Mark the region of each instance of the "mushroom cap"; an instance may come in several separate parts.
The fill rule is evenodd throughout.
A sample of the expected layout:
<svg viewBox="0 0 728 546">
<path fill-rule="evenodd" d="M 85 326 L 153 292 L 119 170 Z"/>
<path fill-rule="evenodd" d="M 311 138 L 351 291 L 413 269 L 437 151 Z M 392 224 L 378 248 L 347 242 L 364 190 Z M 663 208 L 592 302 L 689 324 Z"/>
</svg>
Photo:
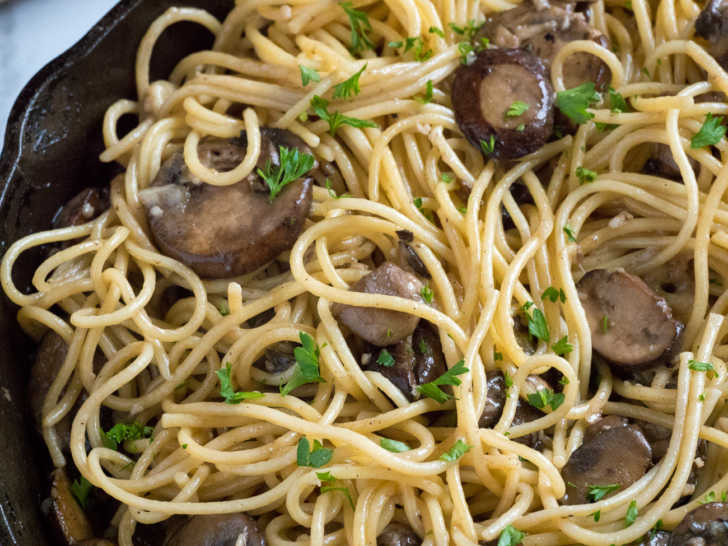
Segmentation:
<svg viewBox="0 0 728 546">
<path fill-rule="evenodd" d="M 670 307 L 664 299 L 657 296 L 640 278 L 620 270 L 609 272 L 605 270 L 594 270 L 587 273 L 578 283 L 577 287 L 580 300 L 585 312 L 590 329 L 593 349 L 614 365 L 626 368 L 651 364 L 675 351 L 674 345 L 683 326 L 673 319 Z M 606 319 L 607 327 L 603 327 Z"/>
<path fill-rule="evenodd" d="M 671 537 L 670 546 L 725 546 L 728 542 L 728 503 L 720 502 L 715 502 L 702 505 L 687 513 L 681 522 L 674 530 Z"/>
<path fill-rule="evenodd" d="M 394 522 L 387 525 L 377 537 L 377 546 L 420 546 L 422 541 L 410 526 L 398 522 Z"/>
<path fill-rule="evenodd" d="M 179 151 L 166 160 L 150 187 L 140 191 L 140 199 L 145 207 L 152 236 L 155 243 L 164 254 L 182 262 L 205 278 L 225 278 L 251 272 L 271 261 L 282 252 L 290 249 L 302 230 L 312 202 L 312 179 L 306 175 L 288 184 L 271 203 L 268 189 L 256 172 L 231 185 L 216 186 L 202 182 L 191 173 L 185 163 L 183 154 Z M 243 161 L 246 147 L 239 141 L 213 139 L 200 144 L 198 152 L 203 165 L 221 171 L 229 171 Z M 267 161 L 277 166 L 279 161 L 279 146 L 295 147 L 307 154 L 308 149 L 300 139 L 283 131 L 263 128 L 261 132 L 261 150 L 257 166 L 262 169 Z"/>
<path fill-rule="evenodd" d="M 487 49 L 479 53 L 472 64 L 460 66 L 456 73 L 452 88 L 452 103 L 458 125 L 465 136 L 473 145 L 481 149 L 481 142 L 489 143 L 493 139 L 494 145 L 491 157 L 510 159 L 517 158 L 539 149 L 550 136 L 553 126 L 553 91 L 546 75 L 546 70 L 542 62 L 532 54 L 522 49 Z M 508 116 L 507 111 L 517 101 L 521 101 L 529 107 L 519 116 Z"/>
<path fill-rule="evenodd" d="M 235 513 L 233 514 L 209 515 L 199 515 L 190 517 L 183 525 L 175 528 L 165 541 L 164 546 L 240 546 L 239 539 L 242 535 L 242 546 L 265 546 L 266 542 L 255 521 L 249 516 L 243 513 Z"/>
<path fill-rule="evenodd" d="M 362 307 L 336 303 L 332 307 L 332 313 L 355 334 L 369 342 L 380 347 L 388 346 L 398 342 L 412 334 L 420 320 L 418 316 L 402 312 L 372 307 Z M 424 285 L 417 277 L 390 262 L 385 262 L 351 286 L 351 291 L 402 297 L 418 302 L 422 302 L 421 291 Z"/>
</svg>

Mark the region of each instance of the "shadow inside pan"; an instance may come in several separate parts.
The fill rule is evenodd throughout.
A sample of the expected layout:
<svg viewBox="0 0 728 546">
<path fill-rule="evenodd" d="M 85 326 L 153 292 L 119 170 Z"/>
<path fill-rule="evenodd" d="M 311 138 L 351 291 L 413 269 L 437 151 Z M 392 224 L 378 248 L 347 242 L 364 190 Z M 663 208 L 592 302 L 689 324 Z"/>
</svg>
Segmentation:
<svg viewBox="0 0 728 546">
<path fill-rule="evenodd" d="M 150 23 L 168 8 L 177 5 L 203 7 L 221 20 L 233 6 L 233 0 L 123 0 L 78 43 L 39 72 L 23 90 L 10 115 L 3 154 L 0 158 L 0 255 L 21 236 L 49 228 L 53 217 L 61 205 L 84 187 L 107 184 L 118 170 L 117 166 L 98 162 L 98 156 L 103 148 L 101 125 L 106 107 L 119 98 L 135 99 L 134 66 L 137 46 Z M 33 343 L 19 331 L 16 322 L 16 308 L 3 295 L 0 299 L 0 459 L 0 545 L 42 546 L 51 544 L 40 509 L 41 501 L 47 494 L 50 465 L 44 446 L 35 432 L 27 409 L 25 387 L 34 352 Z M 211 47 L 213 39 L 208 30 L 190 23 L 179 23 L 166 30 L 154 50 L 150 81 L 167 77 L 178 60 L 190 52 Z M 14 279 L 19 287 L 27 289 L 34 269 L 39 264 L 40 254 L 29 252 L 19 261 L 14 270 Z"/>
</svg>

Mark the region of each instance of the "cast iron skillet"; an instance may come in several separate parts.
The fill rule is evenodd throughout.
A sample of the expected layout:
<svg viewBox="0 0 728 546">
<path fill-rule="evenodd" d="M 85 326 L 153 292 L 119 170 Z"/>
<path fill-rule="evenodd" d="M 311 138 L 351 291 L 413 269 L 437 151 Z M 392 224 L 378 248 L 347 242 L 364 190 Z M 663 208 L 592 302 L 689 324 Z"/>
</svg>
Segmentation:
<svg viewBox="0 0 728 546">
<path fill-rule="evenodd" d="M 107 184 L 118 167 L 98 162 L 98 156 L 102 149 L 101 123 L 105 109 L 117 98 L 136 98 L 133 71 L 137 45 L 151 21 L 169 7 L 177 5 L 203 7 L 221 19 L 233 7 L 233 0 L 123 0 L 86 34 L 82 40 L 42 69 L 25 87 L 18 98 L 9 117 L 3 154 L 0 158 L 0 255 L 14 241 L 29 233 L 49 228 L 54 214 L 64 202 L 85 187 Z M 15 318 L 17 309 L 3 295 L 0 299 L 0 545 L 43 546 L 52 544 L 44 531 L 46 526 L 40 510 L 41 500 L 47 495 L 49 463 L 44 447 L 34 431 L 27 407 L 25 387 L 34 349 L 32 342 L 19 331 Z M 211 47 L 213 37 L 198 25 L 180 23 L 167 30 L 155 50 L 152 62 L 152 81 L 168 75 L 178 60 L 190 52 Z M 39 263 L 40 255 L 29 255 L 15 266 L 15 278 L 20 286 L 28 286 L 31 273 Z"/>
</svg>

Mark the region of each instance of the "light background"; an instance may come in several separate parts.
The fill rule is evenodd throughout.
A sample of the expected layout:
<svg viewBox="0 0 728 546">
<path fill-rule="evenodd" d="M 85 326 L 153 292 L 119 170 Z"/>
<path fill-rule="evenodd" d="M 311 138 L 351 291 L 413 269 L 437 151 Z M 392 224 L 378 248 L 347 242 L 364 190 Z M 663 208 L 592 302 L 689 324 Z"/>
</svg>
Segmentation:
<svg viewBox="0 0 728 546">
<path fill-rule="evenodd" d="M 25 85 L 38 70 L 77 41 L 108 11 L 116 4 L 117 0 L 11 0 L 0 5 L 0 148 L 3 144 L 7 119 L 15 99 Z"/>
</svg>

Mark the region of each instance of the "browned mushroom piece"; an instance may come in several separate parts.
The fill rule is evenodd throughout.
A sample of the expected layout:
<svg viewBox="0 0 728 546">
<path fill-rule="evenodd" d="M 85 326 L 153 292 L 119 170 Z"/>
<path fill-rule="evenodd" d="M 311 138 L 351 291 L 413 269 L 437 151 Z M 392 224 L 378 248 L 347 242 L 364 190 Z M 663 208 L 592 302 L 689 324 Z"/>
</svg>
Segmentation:
<svg viewBox="0 0 728 546">
<path fill-rule="evenodd" d="M 253 365 L 258 368 L 269 373 L 281 373 L 287 370 L 296 364 L 294 353 L 295 345 L 290 342 L 279 342 L 266 349 L 264 353 Z"/>
<path fill-rule="evenodd" d="M 109 208 L 109 199 L 108 190 L 104 188 L 86 188 L 76 195 L 59 210 L 53 221 L 53 228 L 59 228 L 82 225 L 94 219 Z"/>
<path fill-rule="evenodd" d="M 616 415 L 609 415 L 611 416 L 606 416 L 591 424 L 585 429 L 583 443 L 587 443 L 596 437 L 601 433 L 613 428 L 626 426 L 629 424 L 627 419 Z"/>
<path fill-rule="evenodd" d="M 651 464 L 651 448 L 644 435 L 638 427 L 624 423 L 620 426 L 610 426 L 618 423 L 613 422 L 602 430 L 594 434 L 572 453 L 561 472 L 567 487 L 562 502 L 570 505 L 587 503 L 594 501 L 594 493 L 590 494 L 594 487 L 609 488 L 608 496 L 624 489 L 643 476 Z"/>
<path fill-rule="evenodd" d="M 664 298 L 671 310 L 674 318 L 684 324 L 688 321 L 693 308 L 695 287 L 694 278 L 694 265 L 692 252 L 685 252 L 677 255 L 664 264 L 649 270 L 642 274 L 642 279 L 658 296 Z"/>
<path fill-rule="evenodd" d="M 480 428 L 491 428 L 496 425 L 501 416 L 503 408 L 505 404 L 506 396 L 505 378 L 500 371 L 496 371 L 487 373 L 487 394 L 485 406 L 478 423 Z M 519 425 L 539 418 L 544 415 L 523 400 L 519 399 L 517 405 L 512 425 Z M 542 442 L 540 433 L 533 433 L 518 438 L 514 438 L 514 441 L 527 445 L 532 448 L 537 449 L 541 446 Z"/>
<path fill-rule="evenodd" d="M 182 262 L 204 278 L 223 278 L 248 273 L 268 263 L 281 253 L 291 248 L 302 229 L 312 203 L 312 179 L 306 174 L 286 186 L 271 203 L 269 189 L 256 171 L 244 179 L 229 186 L 216 186 L 202 182 L 193 175 L 185 163 L 182 152 L 178 152 L 167 160 L 150 186 L 138 193 L 144 206 L 154 242 L 164 254 Z M 209 140 L 201 143 L 198 149 L 200 160 L 204 166 L 223 172 L 231 170 L 241 163 L 245 154 L 247 142 L 243 133 L 242 140 Z M 261 130 L 261 149 L 257 167 L 263 169 L 268 161 L 275 167 L 279 165 L 279 148 L 284 147 L 306 153 L 311 152 L 300 139 L 288 131 L 265 128 Z"/>
<path fill-rule="evenodd" d="M 496 14 L 488 18 L 475 37 L 476 45 L 483 38 L 490 39 L 490 44 L 502 48 L 521 48 L 540 58 L 548 72 L 555 57 L 564 46 L 570 42 L 578 40 L 591 40 L 604 47 L 608 47 L 609 43 L 607 38 L 589 23 L 584 13 L 576 12 L 574 3 L 525 2 L 516 7 Z M 587 82 L 593 82 L 599 90 L 607 85 L 610 73 L 608 67 L 599 57 L 586 53 L 577 53 L 568 57 L 564 62 L 563 69 L 564 87 L 569 89 Z"/>
<path fill-rule="evenodd" d="M 396 522 L 388 524 L 377 537 L 377 546 L 418 546 L 422 544 L 422 541 L 410 526 Z"/>
<path fill-rule="evenodd" d="M 670 148 L 667 144 L 656 143 L 652 145 L 652 152 L 650 157 L 645 163 L 642 169 L 643 173 L 670 179 L 678 182 L 682 182 L 682 175 L 678 166 L 674 159 Z M 688 157 L 689 163 L 697 177 L 699 171 L 700 165 L 695 159 Z"/>
<path fill-rule="evenodd" d="M 259 529 L 255 521 L 249 516 L 243 513 L 211 515 L 199 515 L 190 517 L 183 525 L 173 528 L 170 535 L 166 539 L 163 546 L 265 546 L 266 542 L 263 534 Z"/>
<path fill-rule="evenodd" d="M 724 68 L 728 67 L 728 4 L 723 0 L 709 0 L 695 21 L 695 34 L 700 37 L 708 41 L 708 51 Z"/>
<path fill-rule="evenodd" d="M 553 128 L 553 91 L 547 77 L 547 71 L 541 60 L 530 52 L 520 49 L 488 49 L 479 53 L 471 64 L 460 66 L 456 72 L 452 90 L 452 101 L 458 125 L 468 141 L 489 156 L 504 159 L 515 159 L 539 149 L 549 137 Z"/>
<path fill-rule="evenodd" d="M 332 307 L 332 314 L 355 334 L 372 344 L 383 347 L 397 343 L 412 334 L 420 320 L 417 316 L 402 312 L 371 307 L 361 307 L 336 303 Z M 418 302 L 422 302 L 421 291 L 424 285 L 416 276 L 402 269 L 391 262 L 385 262 L 351 286 L 351 291 L 402 297 Z"/>
<path fill-rule="evenodd" d="M 414 239 L 412 232 L 405 230 L 396 231 L 398 236 L 397 260 L 397 264 L 403 269 L 426 279 L 431 279 L 431 275 L 414 248 L 408 243 L 412 243 Z"/>
<path fill-rule="evenodd" d="M 49 518 L 53 532 L 64 544 L 75 544 L 81 541 L 93 538 L 94 534 L 90 523 L 84 511 L 73 496 L 71 489 L 71 483 L 64 468 L 57 468 L 52 475 Z"/>
<path fill-rule="evenodd" d="M 579 282 L 577 287 L 580 300 L 585 312 L 591 333 L 593 349 L 615 366 L 627 369 L 654 364 L 662 358 L 667 358 L 675 351 L 682 325 L 672 317 L 671 309 L 663 298 L 658 297 L 640 278 L 620 270 L 609 272 L 605 270 L 594 270 L 587 273 Z"/>
<path fill-rule="evenodd" d="M 673 530 L 669 546 L 725 546 L 728 542 L 728 503 L 720 502 L 712 502 L 698 507 L 687 513 L 679 525 Z"/>
<path fill-rule="evenodd" d="M 375 349 L 365 353 L 365 369 L 379 372 L 392 382 L 410 401 L 419 398 L 417 386 L 433 381 L 448 370 L 437 330 L 429 323 L 421 320 L 412 335 L 397 343 L 384 349 Z M 384 350 L 388 351 L 394 361 L 393 365 L 384 365 L 380 362 L 387 362 L 386 358 L 382 355 Z"/>
<path fill-rule="evenodd" d="M 632 543 L 631 542 L 630 546 L 669 546 L 671 536 L 669 532 L 665 531 L 650 531 L 647 535 L 640 540 Z"/>
</svg>

